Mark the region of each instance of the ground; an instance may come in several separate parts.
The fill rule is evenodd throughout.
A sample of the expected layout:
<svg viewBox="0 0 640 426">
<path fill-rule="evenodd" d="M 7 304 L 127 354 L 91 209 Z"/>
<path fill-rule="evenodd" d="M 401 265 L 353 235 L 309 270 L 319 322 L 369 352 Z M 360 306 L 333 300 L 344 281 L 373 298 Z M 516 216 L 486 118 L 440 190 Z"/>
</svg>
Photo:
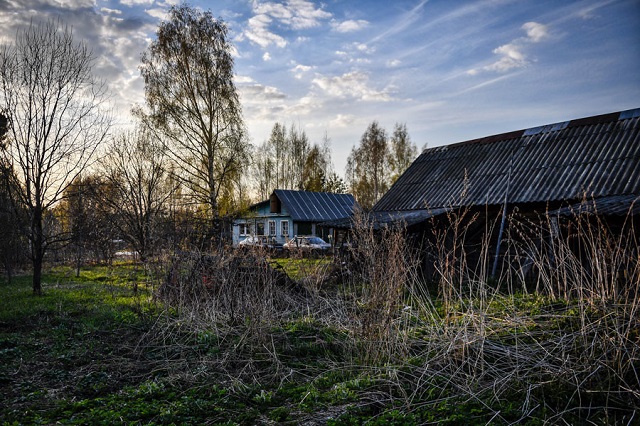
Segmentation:
<svg viewBox="0 0 640 426">
<path fill-rule="evenodd" d="M 530 379 L 521 364 L 519 373 L 505 368 L 505 360 L 517 359 L 512 352 L 520 349 L 522 357 L 532 346 L 553 350 L 541 336 L 557 335 L 560 328 L 580 325 L 571 305 L 522 295 L 517 318 L 509 314 L 486 323 L 496 331 L 484 340 L 481 354 L 472 340 L 458 345 L 473 330 L 469 310 L 445 312 L 442 306 L 435 307 L 449 324 L 464 323 L 464 327 L 446 328 L 444 322 L 432 329 L 416 315 L 403 317 L 408 331 L 400 341 L 384 336 L 372 343 L 363 330 L 326 319 L 341 312 L 326 314 L 318 310 L 257 323 L 248 315 L 244 321 L 214 321 L 177 307 L 166 306 L 153 296 L 160 282 L 137 264 L 120 264 L 113 267 L 96 266 L 84 269 L 79 279 L 66 267 L 53 268 L 43 279 L 44 297 L 31 295 L 28 276 L 14 278 L 12 283 L 0 282 L 0 358 L 0 421 L 3 425 L 24 424 L 331 424 L 542 424 L 561 420 L 627 424 L 634 419 L 634 406 L 625 395 L 604 392 L 620 384 L 603 382 L 598 370 L 574 375 L 582 380 L 584 389 L 568 386 L 572 378 L 550 380 L 552 374 L 567 374 L 560 364 L 555 371 L 551 356 L 535 358 L 549 363 L 530 366 L 540 378 L 524 387 L 516 383 Z M 324 263 L 316 261 L 304 268 L 298 261 L 280 266 L 300 278 Z M 362 305 L 353 317 L 367 318 L 369 306 Z M 637 372 L 637 353 L 630 367 L 623 371 Z M 388 352 L 380 351 L 381 344 L 393 346 Z M 490 379 L 494 390 L 485 388 Z M 441 338 L 447 345 L 435 344 Z M 567 360 L 575 355 L 567 351 Z"/>
</svg>

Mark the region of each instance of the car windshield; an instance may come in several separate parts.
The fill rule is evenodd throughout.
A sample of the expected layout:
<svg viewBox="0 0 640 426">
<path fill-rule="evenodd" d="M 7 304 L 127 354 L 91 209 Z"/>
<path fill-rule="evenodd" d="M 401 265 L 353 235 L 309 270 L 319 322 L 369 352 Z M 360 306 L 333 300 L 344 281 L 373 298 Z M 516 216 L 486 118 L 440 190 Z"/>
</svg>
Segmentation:
<svg viewBox="0 0 640 426">
<path fill-rule="evenodd" d="M 312 237 L 308 239 L 311 244 L 326 244 L 326 242 L 320 238 L 318 237 Z"/>
</svg>

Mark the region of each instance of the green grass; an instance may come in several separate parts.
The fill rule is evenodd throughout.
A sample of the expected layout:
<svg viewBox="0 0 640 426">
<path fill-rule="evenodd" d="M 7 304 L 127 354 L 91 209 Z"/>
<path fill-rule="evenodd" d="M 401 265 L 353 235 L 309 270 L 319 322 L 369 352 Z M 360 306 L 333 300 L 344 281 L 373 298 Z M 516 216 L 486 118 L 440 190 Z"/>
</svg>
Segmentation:
<svg viewBox="0 0 640 426">
<path fill-rule="evenodd" d="M 427 318 L 417 311 L 406 311 L 407 340 L 404 354 L 377 363 L 369 361 L 362 348 L 378 342 L 362 342 L 356 323 L 338 328 L 310 309 L 305 314 L 264 324 L 213 324 L 164 306 L 153 299 L 152 279 L 139 266 L 120 263 L 113 267 L 94 266 L 83 270 L 78 279 L 70 268 L 58 267 L 43 276 L 43 297 L 32 296 L 30 277 L 16 277 L 12 283 L 0 282 L 0 424 L 226 424 L 230 425 L 277 424 L 381 425 L 444 424 L 542 424 L 555 413 L 566 411 L 562 418 L 571 424 L 587 417 L 596 424 L 630 420 L 630 409 L 597 410 L 598 404 L 612 406 L 612 401 L 599 399 L 611 385 L 587 376 L 582 386 L 594 381 L 588 392 L 576 392 L 567 381 L 556 381 L 553 375 L 542 375 L 535 386 L 513 383 L 510 391 L 498 393 L 496 389 L 484 388 L 482 382 L 468 384 L 474 396 L 459 390 L 470 363 L 459 367 L 450 359 L 458 353 L 442 350 L 452 344 L 446 330 L 465 330 L 477 320 L 478 301 L 464 301 L 448 316 L 440 302 L 435 302 L 435 315 Z M 478 361 L 489 367 L 504 365 L 502 357 L 492 358 L 491 347 L 522 350 L 528 345 L 545 347 L 545 340 L 581 330 L 581 313 L 573 303 L 554 301 L 531 294 L 512 297 L 495 297 L 484 307 L 487 345 Z M 279 259 L 278 264 L 293 277 L 301 278 L 329 265 L 326 259 Z M 586 401 L 596 407 L 593 413 L 572 408 Z M 581 347 L 567 348 L 567 358 L 580 354 Z M 613 314 L 594 310 L 593 316 L 607 317 Z M 433 345 L 432 339 L 442 337 L 444 346 Z M 629 402 L 620 398 L 620 408 Z M 530 398 L 536 405 L 525 405 Z"/>
<path fill-rule="evenodd" d="M 295 280 L 299 280 L 305 277 L 322 272 L 331 265 L 333 259 L 329 257 L 303 258 L 275 258 L 270 261 L 270 264 L 277 269 L 281 269 L 291 278 Z"/>
</svg>

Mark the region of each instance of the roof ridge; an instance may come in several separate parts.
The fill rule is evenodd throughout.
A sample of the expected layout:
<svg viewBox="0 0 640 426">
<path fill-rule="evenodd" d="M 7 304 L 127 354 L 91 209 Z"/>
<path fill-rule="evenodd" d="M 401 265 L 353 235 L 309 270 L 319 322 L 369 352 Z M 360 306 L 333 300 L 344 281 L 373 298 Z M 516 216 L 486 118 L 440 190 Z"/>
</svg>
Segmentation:
<svg viewBox="0 0 640 426">
<path fill-rule="evenodd" d="M 483 137 L 430 148 L 425 150 L 424 152 L 432 150 L 437 151 L 472 144 L 483 144 L 509 140 L 518 138 L 522 136 L 529 136 L 561 130 L 580 126 L 605 123 L 618 121 L 640 117 L 640 108 L 636 108 L 616 112 L 596 115 L 559 122 L 518 130 L 490 135 Z"/>
</svg>

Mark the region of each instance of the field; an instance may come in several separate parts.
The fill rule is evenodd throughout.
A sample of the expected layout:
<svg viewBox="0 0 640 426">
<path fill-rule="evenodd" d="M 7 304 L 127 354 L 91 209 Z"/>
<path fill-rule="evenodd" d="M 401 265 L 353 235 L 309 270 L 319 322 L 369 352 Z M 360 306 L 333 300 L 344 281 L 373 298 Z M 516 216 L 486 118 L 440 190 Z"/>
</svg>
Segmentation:
<svg viewBox="0 0 640 426">
<path fill-rule="evenodd" d="M 549 294 L 499 291 L 499 283 L 477 282 L 440 291 L 420 283 L 402 251 L 402 241 L 391 237 L 383 251 L 371 250 L 359 269 L 346 270 L 343 263 L 329 259 L 281 259 L 268 263 L 252 257 L 228 260 L 186 259 L 146 267 L 129 263 L 85 267 L 78 279 L 67 267 L 54 267 L 44 276 L 43 297 L 32 297 L 28 275 L 0 284 L 0 424 L 308 424 L 313 425 L 398 424 L 632 424 L 639 421 L 640 343 L 637 297 L 614 301 L 589 298 L 559 298 Z"/>
</svg>

